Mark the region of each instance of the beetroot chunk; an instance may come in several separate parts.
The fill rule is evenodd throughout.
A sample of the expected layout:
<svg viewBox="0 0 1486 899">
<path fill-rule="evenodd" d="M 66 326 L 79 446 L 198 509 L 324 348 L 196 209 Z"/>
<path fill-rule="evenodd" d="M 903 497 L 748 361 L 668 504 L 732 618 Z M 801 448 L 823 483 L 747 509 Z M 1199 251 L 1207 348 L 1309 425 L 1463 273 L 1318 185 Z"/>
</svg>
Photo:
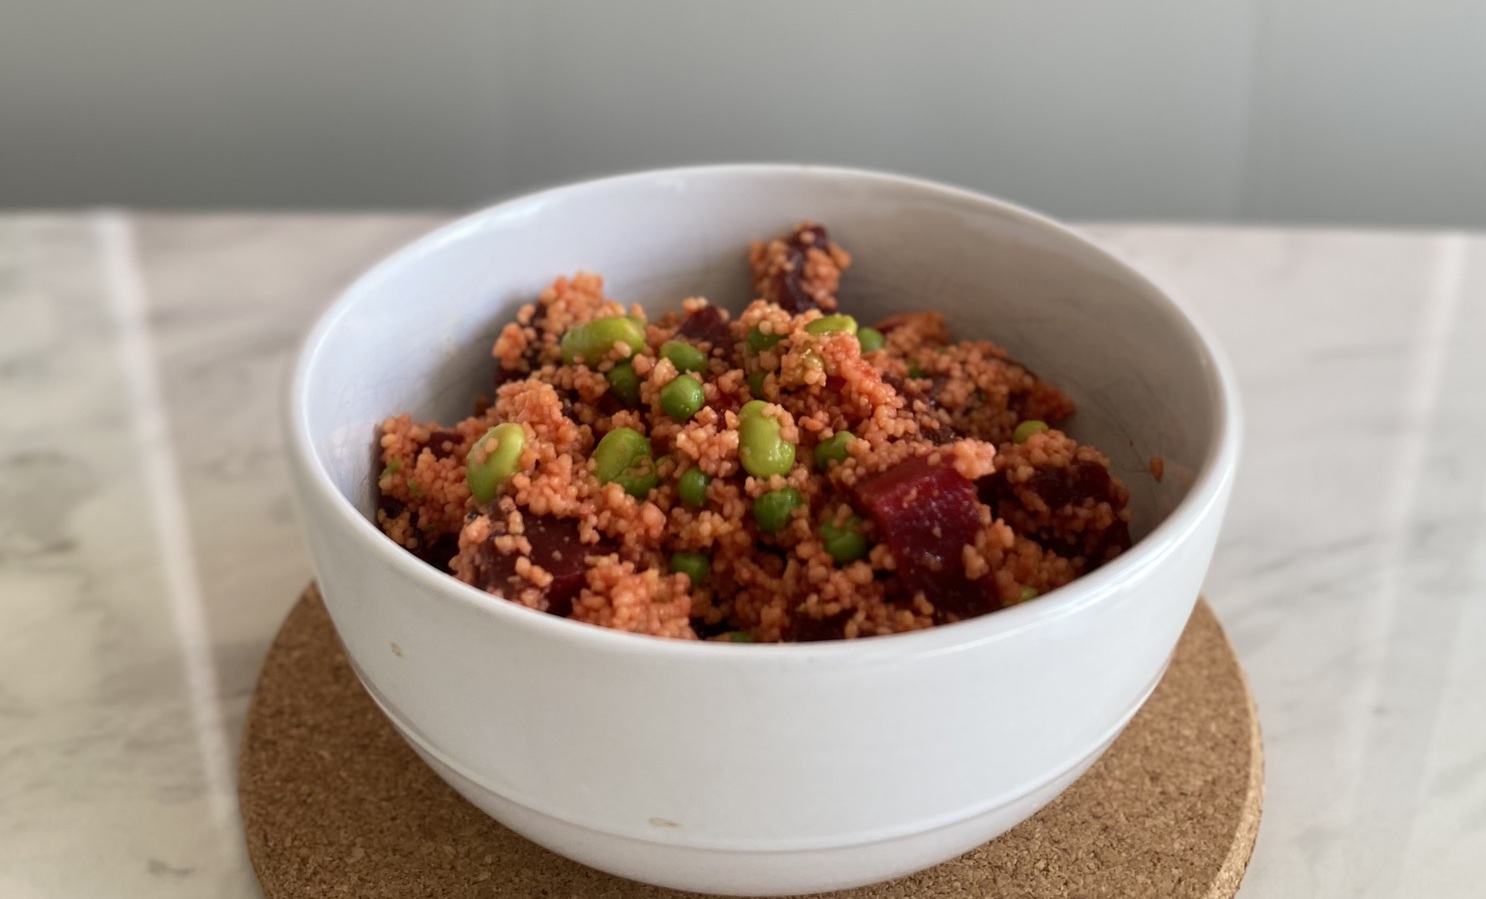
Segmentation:
<svg viewBox="0 0 1486 899">
<path fill-rule="evenodd" d="M 833 246 L 825 227 L 807 224 L 797 228 L 786 238 L 770 243 L 764 255 L 749 258 L 753 267 L 754 285 L 760 296 L 777 304 L 793 315 L 814 309 L 835 310 L 837 303 L 835 295 L 836 280 L 833 276 L 824 282 L 808 278 L 806 268 L 810 253 L 817 250 L 831 258 Z"/>
<path fill-rule="evenodd" d="M 1018 533 L 1073 561 L 1080 572 L 1094 569 L 1130 547 L 1128 489 L 1110 473 L 1106 456 L 1056 430 L 1033 436 L 1023 444 L 1005 443 L 996 454 L 996 472 L 981 482 L 980 499 Z"/>
<path fill-rule="evenodd" d="M 440 429 L 432 430 L 426 445 L 436 458 L 441 459 L 463 454 L 468 451 L 464 444 L 465 436 L 457 431 Z"/>
<path fill-rule="evenodd" d="M 702 307 L 687 315 L 675 333 L 676 338 L 708 343 L 713 351 L 721 347 L 725 353 L 731 352 L 731 336 L 726 316 L 719 308 L 710 305 Z"/>
<path fill-rule="evenodd" d="M 903 462 L 856 485 L 857 505 L 871 517 L 894 557 L 899 578 L 911 591 L 924 593 L 939 612 L 963 619 L 996 610 L 1001 605 L 989 580 L 973 581 L 964 572 L 963 547 L 974 543 L 983 525 L 976 486 L 948 464 L 931 462 L 924 456 Z"/>
<path fill-rule="evenodd" d="M 574 519 L 526 514 L 524 518 L 524 534 L 531 544 L 530 561 L 552 575 L 552 581 L 544 590 L 545 610 L 553 614 L 566 617 L 571 613 L 572 602 L 585 585 L 585 556 L 605 553 L 610 550 L 602 546 L 585 545 L 580 542 L 578 522 Z M 502 552 L 496 549 L 492 539 L 480 545 L 475 562 L 474 586 L 495 593 L 520 590 L 531 586 L 531 582 L 517 576 L 516 567 L 519 554 Z"/>
</svg>

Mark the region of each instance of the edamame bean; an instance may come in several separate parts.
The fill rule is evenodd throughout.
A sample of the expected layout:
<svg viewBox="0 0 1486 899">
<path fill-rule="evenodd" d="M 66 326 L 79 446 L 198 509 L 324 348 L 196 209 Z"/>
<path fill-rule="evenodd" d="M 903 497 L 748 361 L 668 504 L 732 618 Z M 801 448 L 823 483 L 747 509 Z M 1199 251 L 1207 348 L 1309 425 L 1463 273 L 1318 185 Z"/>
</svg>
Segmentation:
<svg viewBox="0 0 1486 899">
<path fill-rule="evenodd" d="M 755 641 L 751 634 L 747 632 L 737 631 L 728 634 L 729 641 L 733 643 L 753 643 Z"/>
<path fill-rule="evenodd" d="M 924 372 L 918 364 L 917 362 L 910 362 L 908 368 L 907 376 L 911 379 L 921 379 L 925 377 Z"/>
<path fill-rule="evenodd" d="M 778 474 L 783 475 L 793 467 L 795 460 L 795 445 L 784 440 L 780 435 L 780 423 L 764 414 L 767 404 L 760 400 L 752 400 L 744 405 L 739 413 L 739 459 L 744 469 L 753 476 L 763 478 Z"/>
<path fill-rule="evenodd" d="M 670 559 L 670 571 L 684 573 L 689 577 L 692 587 L 700 587 L 707 577 L 709 570 L 709 560 L 704 554 L 693 552 L 675 552 Z"/>
<path fill-rule="evenodd" d="M 1029 586 L 1022 586 L 1020 589 L 1020 601 L 1025 602 L 1037 597 L 1039 595 L 1039 591 Z"/>
<path fill-rule="evenodd" d="M 603 437 L 595 448 L 592 455 L 595 462 L 595 475 L 601 483 L 617 482 L 628 494 L 642 499 L 658 482 L 651 446 L 647 438 L 631 428 L 621 427 L 611 431 Z"/>
<path fill-rule="evenodd" d="M 689 375 L 680 375 L 660 390 L 661 409 L 676 422 L 687 422 L 705 404 L 705 394 L 701 383 Z"/>
<path fill-rule="evenodd" d="M 862 558 L 868 553 L 868 541 L 861 531 L 862 519 L 856 515 L 852 515 L 844 524 L 838 525 L 833 518 L 820 526 L 819 533 L 826 550 L 837 563 L 846 564 Z"/>
<path fill-rule="evenodd" d="M 766 334 L 756 327 L 749 332 L 746 341 L 748 350 L 755 353 L 774 347 L 780 342 L 783 336 L 776 334 Z"/>
<path fill-rule="evenodd" d="M 684 505 L 694 509 L 703 508 L 707 502 L 707 491 L 711 478 L 698 468 L 689 468 L 679 476 L 677 486 L 678 495 Z"/>
<path fill-rule="evenodd" d="M 828 469 L 830 464 L 844 462 L 848 457 L 847 445 L 856 438 L 850 431 L 838 431 L 826 440 L 819 443 L 814 450 L 814 460 L 818 469 L 824 471 Z"/>
<path fill-rule="evenodd" d="M 591 367 L 596 365 L 610 356 L 616 343 L 622 343 L 628 346 L 632 355 L 645 347 L 645 326 L 628 316 L 614 316 L 595 320 L 570 328 L 564 335 L 560 344 L 564 364 L 572 364 L 580 360 Z"/>
<path fill-rule="evenodd" d="M 764 383 L 769 372 L 758 370 L 747 375 L 746 380 L 751 396 L 755 399 L 760 400 L 764 399 Z"/>
<path fill-rule="evenodd" d="M 808 333 L 820 335 L 845 332 L 854 335 L 858 333 L 858 324 L 852 316 L 841 314 L 833 314 L 811 321 L 804 327 Z"/>
<path fill-rule="evenodd" d="M 647 457 L 638 461 L 629 469 L 614 479 L 626 493 L 638 499 L 643 499 L 647 497 L 650 491 L 658 486 L 659 480 L 654 461 Z"/>
<path fill-rule="evenodd" d="M 885 335 L 879 330 L 870 327 L 859 329 L 856 334 L 862 353 L 870 353 L 882 348 L 885 343 Z"/>
<path fill-rule="evenodd" d="M 774 533 L 784 528 L 789 522 L 792 511 L 804 502 L 803 496 L 794 488 L 783 488 L 763 494 L 754 500 L 753 507 L 754 517 L 760 529 L 767 533 Z"/>
<path fill-rule="evenodd" d="M 516 423 L 507 422 L 494 426 L 473 445 L 467 456 L 467 466 L 466 477 L 471 493 L 478 502 L 487 503 L 494 499 L 507 479 L 516 472 L 527 439 L 523 427 Z"/>
<path fill-rule="evenodd" d="M 1024 444 L 1034 435 L 1048 431 L 1049 427 L 1045 422 L 1038 420 L 1026 420 L 1018 424 L 1013 433 L 1013 442 L 1017 444 Z"/>
<path fill-rule="evenodd" d="M 660 349 L 660 355 L 672 362 L 680 372 L 704 372 L 707 368 L 707 356 L 698 348 L 684 341 L 678 340 L 671 340 L 663 343 Z"/>
<path fill-rule="evenodd" d="M 640 379 L 630 363 L 626 362 L 614 366 L 605 376 L 613 393 L 626 404 L 632 406 L 639 402 L 640 392 Z"/>
</svg>

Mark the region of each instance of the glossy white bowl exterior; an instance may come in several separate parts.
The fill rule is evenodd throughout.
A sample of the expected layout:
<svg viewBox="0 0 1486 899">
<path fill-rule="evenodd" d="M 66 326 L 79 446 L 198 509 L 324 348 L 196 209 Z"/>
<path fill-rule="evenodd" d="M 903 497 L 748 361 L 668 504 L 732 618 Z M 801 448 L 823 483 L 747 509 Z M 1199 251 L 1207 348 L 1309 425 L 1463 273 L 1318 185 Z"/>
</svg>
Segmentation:
<svg viewBox="0 0 1486 899">
<path fill-rule="evenodd" d="M 910 872 L 956 855 L 1024 820 L 1086 769 L 1133 715 L 1160 676 L 1197 596 L 1219 530 L 1236 462 L 1240 426 L 1230 375 L 1200 330 L 1155 286 L 1068 230 L 1019 208 L 951 188 L 874 173 L 790 166 L 728 166 L 643 173 L 556 189 L 496 206 L 446 227 L 393 256 L 356 282 L 313 329 L 297 362 L 286 412 L 297 498 L 319 582 L 339 634 L 365 685 L 411 744 L 458 791 L 505 824 L 570 858 L 631 878 L 683 889 L 736 894 L 789 894 L 848 887 Z M 791 646 L 699 644 L 622 634 L 546 616 L 476 591 L 399 550 L 371 525 L 373 432 L 382 417 L 407 408 L 420 418 L 460 418 L 492 370 L 488 351 L 497 328 L 557 274 L 584 268 L 604 273 L 611 295 L 658 309 L 696 293 L 737 307 L 748 298 L 742 248 L 805 217 L 825 222 L 856 257 L 842 298 L 863 321 L 897 309 L 940 309 L 960 336 L 990 336 L 1074 395 L 1081 408 L 1070 430 L 1106 450 L 1131 486 L 1140 539 L 1131 552 L 1087 577 L 1024 606 L 929 632 L 857 641 Z M 1166 459 L 1166 477 L 1158 485 L 1145 468 L 1151 455 Z"/>
</svg>

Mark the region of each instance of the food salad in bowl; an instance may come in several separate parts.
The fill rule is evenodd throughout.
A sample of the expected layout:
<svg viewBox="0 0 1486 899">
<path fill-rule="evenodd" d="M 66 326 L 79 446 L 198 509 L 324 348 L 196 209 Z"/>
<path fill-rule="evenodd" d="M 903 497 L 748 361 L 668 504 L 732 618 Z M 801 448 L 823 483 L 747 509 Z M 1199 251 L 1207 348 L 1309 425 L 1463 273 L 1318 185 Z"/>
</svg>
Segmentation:
<svg viewBox="0 0 1486 899">
<path fill-rule="evenodd" d="M 755 300 L 736 317 L 701 297 L 688 297 L 650 322 L 644 309 L 609 298 L 593 272 L 558 278 L 504 326 L 492 347 L 496 374 L 470 416 L 447 426 L 394 415 L 380 425 L 377 523 L 400 546 L 482 590 L 561 617 L 656 636 L 749 642 L 808 641 L 904 632 L 959 621 L 1036 598 L 1111 560 L 1130 545 L 1128 493 L 1102 453 L 1056 429 L 1074 414 L 1074 402 L 987 339 L 953 341 L 940 312 L 902 312 L 864 328 L 839 303 L 851 257 L 820 225 L 804 223 L 780 239 L 753 243 L 747 254 Z"/>
</svg>

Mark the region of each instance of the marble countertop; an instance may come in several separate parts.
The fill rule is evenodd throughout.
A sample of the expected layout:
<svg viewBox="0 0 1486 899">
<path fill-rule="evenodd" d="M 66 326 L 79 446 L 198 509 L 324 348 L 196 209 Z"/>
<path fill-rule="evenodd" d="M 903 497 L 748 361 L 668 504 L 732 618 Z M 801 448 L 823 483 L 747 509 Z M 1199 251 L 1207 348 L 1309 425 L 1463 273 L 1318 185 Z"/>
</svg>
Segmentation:
<svg viewBox="0 0 1486 899">
<path fill-rule="evenodd" d="M 258 896 L 234 809 L 237 743 L 257 669 L 278 624 L 311 574 L 290 507 L 276 412 L 287 355 L 320 308 L 359 270 L 441 219 L 390 215 L 197 216 L 106 213 L 0 216 L 0 722 L 0 897 Z M 1243 897 L 1478 897 L 1486 878 L 1486 360 L 1486 237 L 1461 234 L 1095 225 L 1084 230 L 1179 296 L 1215 328 L 1238 369 L 1247 413 L 1246 455 L 1206 592 L 1238 648 L 1256 694 L 1266 741 L 1268 798 Z"/>
</svg>

